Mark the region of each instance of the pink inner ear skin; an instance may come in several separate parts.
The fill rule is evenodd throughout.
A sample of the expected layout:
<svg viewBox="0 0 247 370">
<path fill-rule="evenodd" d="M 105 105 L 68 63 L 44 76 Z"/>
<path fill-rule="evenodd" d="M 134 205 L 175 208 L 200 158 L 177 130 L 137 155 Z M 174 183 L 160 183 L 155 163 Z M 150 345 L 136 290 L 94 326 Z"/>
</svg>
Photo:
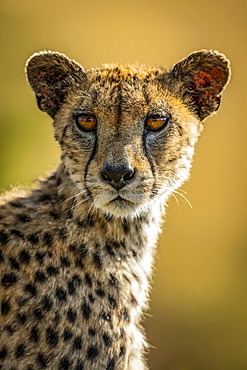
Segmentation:
<svg viewBox="0 0 247 370">
<path fill-rule="evenodd" d="M 221 68 L 217 67 L 212 67 L 209 72 L 201 71 L 195 75 L 192 77 L 194 77 L 195 85 L 196 89 L 200 89 L 210 85 L 213 83 L 217 85 L 217 84 L 221 84 L 223 83 L 225 79 L 225 75 L 223 70 Z"/>
</svg>

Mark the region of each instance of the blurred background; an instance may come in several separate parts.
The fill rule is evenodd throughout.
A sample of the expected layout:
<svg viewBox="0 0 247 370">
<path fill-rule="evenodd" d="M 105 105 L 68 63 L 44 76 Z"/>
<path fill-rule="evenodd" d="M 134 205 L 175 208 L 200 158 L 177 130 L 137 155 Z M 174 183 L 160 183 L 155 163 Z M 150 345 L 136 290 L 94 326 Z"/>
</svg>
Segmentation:
<svg viewBox="0 0 247 370">
<path fill-rule="evenodd" d="M 34 95 L 25 82 L 24 67 L 26 59 L 34 52 L 45 49 L 63 52 L 88 67 L 110 62 L 143 62 L 170 67 L 180 59 L 196 49 L 216 49 L 226 54 L 231 60 L 233 72 L 231 83 L 225 92 L 221 109 L 217 115 L 207 120 L 205 130 L 197 147 L 191 179 L 182 188 L 193 208 L 189 207 L 186 201 L 178 197 L 179 205 L 173 197 L 168 207 L 163 232 L 159 240 L 151 299 L 150 309 L 145 320 L 145 326 L 151 347 L 149 361 L 151 370 L 247 370 L 247 257 L 246 194 L 247 173 L 246 164 L 247 147 L 246 143 L 247 135 L 246 115 L 247 111 L 246 76 L 247 52 L 246 48 L 247 28 L 247 0 L 209 0 L 202 2 L 195 0 L 103 0 L 45 0 L 41 1 L 21 0 L 0 1 L 0 190 L 4 191 L 15 185 L 30 185 L 33 179 L 48 172 L 59 161 L 59 149 L 53 138 L 51 119 L 37 108 Z"/>
</svg>

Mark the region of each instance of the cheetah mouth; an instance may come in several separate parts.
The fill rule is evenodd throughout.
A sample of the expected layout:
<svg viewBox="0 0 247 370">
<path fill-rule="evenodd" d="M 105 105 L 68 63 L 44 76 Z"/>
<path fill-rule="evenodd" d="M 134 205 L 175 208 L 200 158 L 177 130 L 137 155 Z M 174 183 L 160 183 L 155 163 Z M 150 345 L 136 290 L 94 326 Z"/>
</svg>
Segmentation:
<svg viewBox="0 0 247 370">
<path fill-rule="evenodd" d="M 120 204 L 130 204 L 134 205 L 134 202 L 119 195 L 118 196 L 111 200 L 109 203 Z"/>
<path fill-rule="evenodd" d="M 110 203 L 117 201 L 128 201 L 122 197 L 118 195 L 117 197 L 110 201 Z"/>
</svg>

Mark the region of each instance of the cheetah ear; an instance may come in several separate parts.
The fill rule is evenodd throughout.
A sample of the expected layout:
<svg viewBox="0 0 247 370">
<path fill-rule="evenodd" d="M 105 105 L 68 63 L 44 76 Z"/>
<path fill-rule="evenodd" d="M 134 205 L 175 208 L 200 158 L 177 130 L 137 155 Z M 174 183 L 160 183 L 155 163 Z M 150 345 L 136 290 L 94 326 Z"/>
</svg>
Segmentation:
<svg viewBox="0 0 247 370">
<path fill-rule="evenodd" d="M 27 61 L 26 68 L 26 74 L 29 83 L 36 95 L 38 105 L 41 110 L 48 113 L 53 118 L 54 118 L 60 107 L 64 102 L 69 91 L 74 82 L 78 79 L 79 74 L 82 73 L 82 67 L 62 54 L 57 52 L 39 52 L 41 53 L 36 53 Z"/>
<path fill-rule="evenodd" d="M 201 121 L 213 112 L 217 111 L 220 105 L 221 98 L 221 94 L 230 78 L 230 67 L 229 62 L 225 56 L 216 51 L 207 51 L 203 50 L 191 54 L 185 59 L 175 65 L 171 72 L 176 81 L 176 85 L 179 86 L 179 93 L 181 94 L 185 101 L 189 103 L 193 110 L 198 116 Z"/>
</svg>

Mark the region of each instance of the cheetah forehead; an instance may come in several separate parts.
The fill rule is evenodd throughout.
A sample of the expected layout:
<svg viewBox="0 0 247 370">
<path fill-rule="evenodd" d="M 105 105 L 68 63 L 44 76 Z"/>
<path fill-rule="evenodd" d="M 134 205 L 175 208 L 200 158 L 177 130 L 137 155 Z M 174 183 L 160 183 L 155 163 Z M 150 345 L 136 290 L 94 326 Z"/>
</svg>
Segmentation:
<svg viewBox="0 0 247 370">
<path fill-rule="evenodd" d="M 86 71 L 86 74 L 92 78 L 92 79 L 106 81 L 124 82 L 128 82 L 134 80 L 145 80 L 157 78 L 160 74 L 166 71 L 163 69 L 148 65 L 135 63 L 131 64 L 127 64 L 104 64 L 99 68 L 93 68 Z"/>
</svg>

